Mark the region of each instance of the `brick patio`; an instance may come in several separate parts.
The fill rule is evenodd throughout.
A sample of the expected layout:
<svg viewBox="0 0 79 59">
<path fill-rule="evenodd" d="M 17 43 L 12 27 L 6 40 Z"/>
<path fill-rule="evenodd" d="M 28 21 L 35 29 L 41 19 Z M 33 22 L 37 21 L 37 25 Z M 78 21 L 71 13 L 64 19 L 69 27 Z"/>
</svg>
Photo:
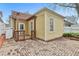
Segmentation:
<svg viewBox="0 0 79 59">
<path fill-rule="evenodd" d="M 79 41 L 71 40 L 64 38 L 59 38 L 59 39 L 48 42 L 46 42 L 39 40 L 29 40 L 31 39 L 24 41 L 15 42 L 14 39 L 9 39 L 5 41 L 7 42 L 5 42 L 0 50 L 0 55 L 3 56 L 14 56 L 12 55 L 17 56 L 79 56 Z"/>
</svg>

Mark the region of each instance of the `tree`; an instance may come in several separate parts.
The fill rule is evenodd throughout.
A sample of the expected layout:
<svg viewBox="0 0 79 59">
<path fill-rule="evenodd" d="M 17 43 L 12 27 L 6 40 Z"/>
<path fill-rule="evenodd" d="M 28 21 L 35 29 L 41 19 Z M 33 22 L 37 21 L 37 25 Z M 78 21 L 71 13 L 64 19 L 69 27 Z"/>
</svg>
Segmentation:
<svg viewBox="0 0 79 59">
<path fill-rule="evenodd" d="M 73 17 L 73 16 L 77 19 L 74 19 L 74 23 L 76 20 L 76 23 L 79 19 L 79 4 L 77 3 L 51 3 L 53 4 L 48 4 L 48 8 L 50 8 L 54 10 L 54 11 L 58 11 L 57 12 L 65 17 L 70 17 L 68 16 Z M 66 14 L 67 14 L 67 15 L 66 16 Z"/>
<path fill-rule="evenodd" d="M 74 8 L 77 12 L 79 18 L 79 4 L 77 3 L 56 3 L 57 5 L 68 8 Z"/>
</svg>

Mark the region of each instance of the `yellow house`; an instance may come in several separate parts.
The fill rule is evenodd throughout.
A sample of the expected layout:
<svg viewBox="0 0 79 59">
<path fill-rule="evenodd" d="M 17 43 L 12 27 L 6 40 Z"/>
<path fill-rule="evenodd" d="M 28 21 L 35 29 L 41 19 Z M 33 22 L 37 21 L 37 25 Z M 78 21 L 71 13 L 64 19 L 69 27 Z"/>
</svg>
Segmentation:
<svg viewBox="0 0 79 59">
<path fill-rule="evenodd" d="M 14 31 L 24 31 L 25 33 L 25 35 L 27 35 L 31 37 L 37 38 L 47 41 L 52 40 L 59 37 L 62 37 L 64 29 L 64 17 L 51 10 L 47 8 L 44 8 L 40 10 L 36 13 L 34 15 L 22 13 L 13 11 L 11 17 L 10 15 L 10 19 L 11 27 L 12 27 Z"/>
</svg>

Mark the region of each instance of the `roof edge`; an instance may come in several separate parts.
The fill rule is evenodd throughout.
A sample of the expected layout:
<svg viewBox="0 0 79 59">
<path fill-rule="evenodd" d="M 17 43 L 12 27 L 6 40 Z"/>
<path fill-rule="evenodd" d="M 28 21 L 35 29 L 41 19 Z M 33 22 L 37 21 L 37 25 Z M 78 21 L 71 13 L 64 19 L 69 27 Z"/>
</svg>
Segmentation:
<svg viewBox="0 0 79 59">
<path fill-rule="evenodd" d="M 52 12 L 53 13 L 54 13 L 59 16 L 65 18 L 65 17 L 52 10 L 48 9 L 50 8 L 45 7 L 43 8 L 42 8 L 33 15 L 35 15 L 45 10 L 48 10 Z"/>
</svg>

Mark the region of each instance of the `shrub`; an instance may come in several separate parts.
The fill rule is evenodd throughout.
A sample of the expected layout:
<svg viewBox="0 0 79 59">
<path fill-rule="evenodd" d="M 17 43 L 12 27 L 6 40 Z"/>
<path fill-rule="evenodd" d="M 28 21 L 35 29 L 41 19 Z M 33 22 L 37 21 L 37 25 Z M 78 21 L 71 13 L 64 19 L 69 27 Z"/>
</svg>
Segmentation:
<svg viewBox="0 0 79 59">
<path fill-rule="evenodd" d="M 74 36 L 79 37 L 79 33 L 64 33 L 63 36 L 66 37 L 76 37 Z"/>
<path fill-rule="evenodd" d="M 64 33 L 63 36 L 66 37 L 72 37 L 72 33 Z"/>
</svg>

